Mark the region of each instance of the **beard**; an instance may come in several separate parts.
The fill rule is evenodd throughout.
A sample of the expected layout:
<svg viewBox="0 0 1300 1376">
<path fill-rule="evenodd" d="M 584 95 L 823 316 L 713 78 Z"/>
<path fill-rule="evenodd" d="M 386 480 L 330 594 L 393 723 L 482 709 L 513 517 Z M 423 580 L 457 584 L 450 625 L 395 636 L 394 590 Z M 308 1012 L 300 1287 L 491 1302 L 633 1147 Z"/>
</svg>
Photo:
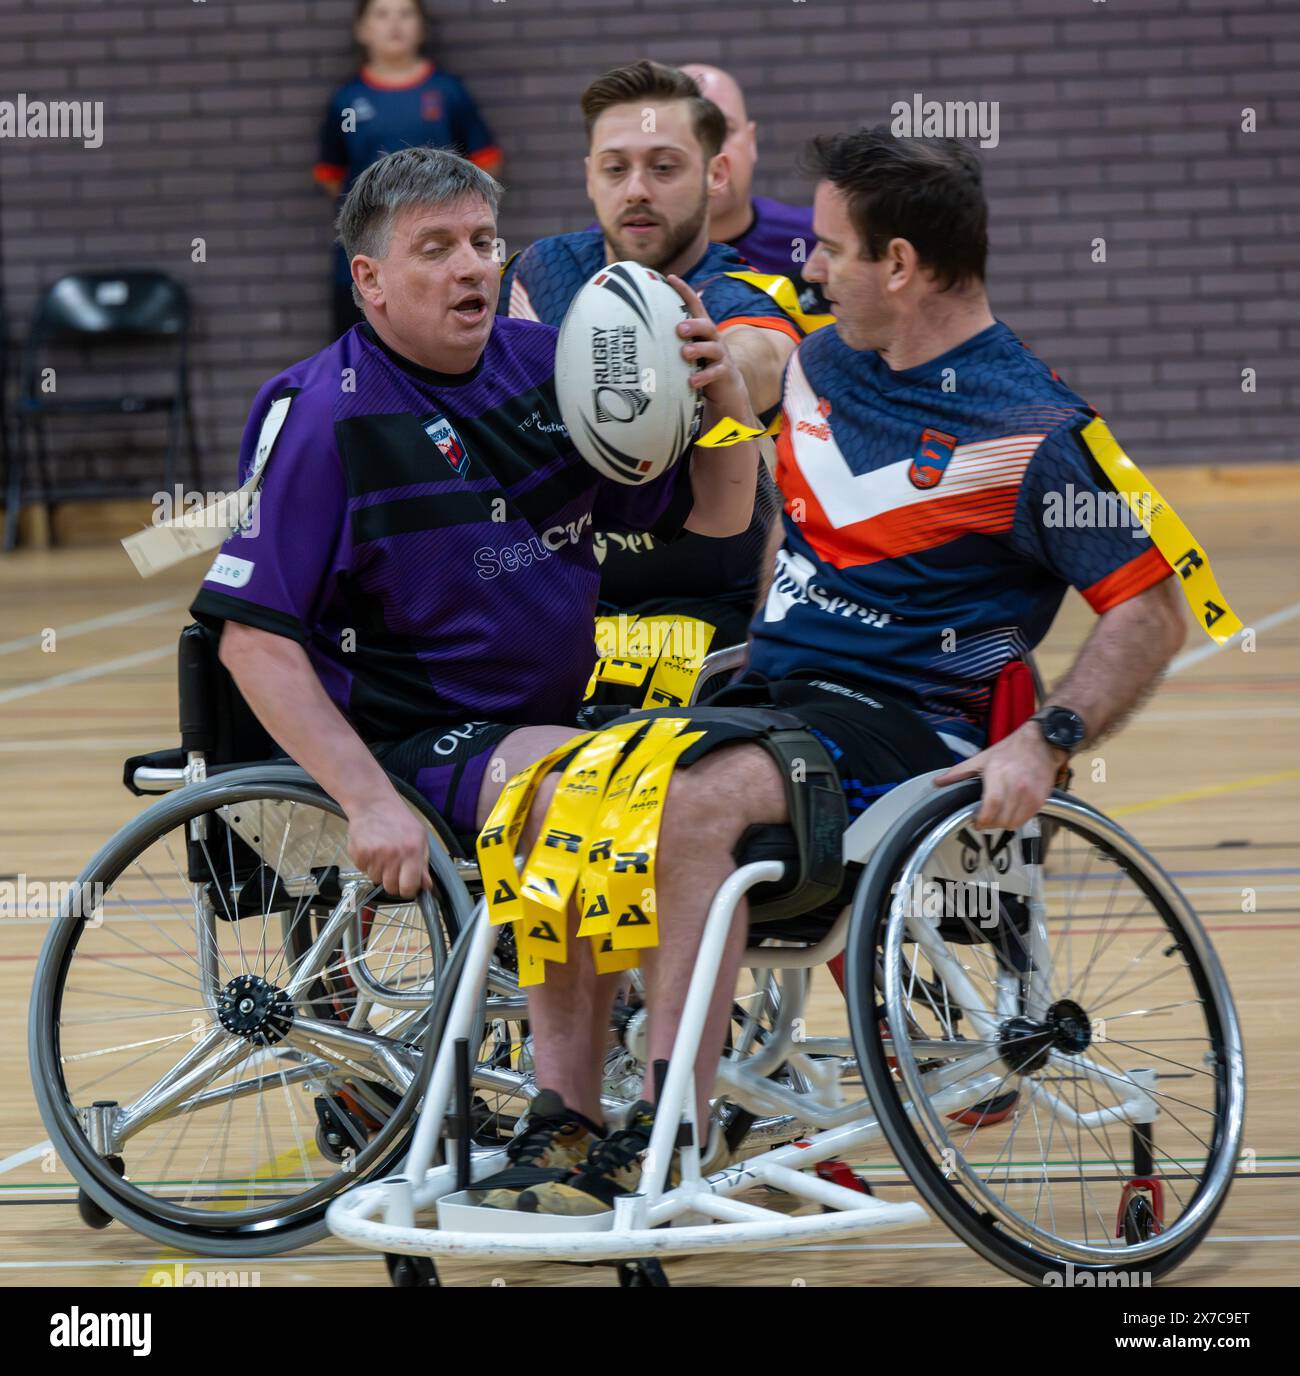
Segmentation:
<svg viewBox="0 0 1300 1376">
<path fill-rule="evenodd" d="M 652 259 L 646 261 L 640 256 L 645 250 L 634 244 L 628 244 L 622 239 L 617 226 L 601 227 L 607 241 L 620 256 L 632 259 L 660 272 L 675 261 L 696 238 L 707 219 L 708 213 L 707 191 L 702 184 L 700 198 L 687 217 L 674 224 L 667 222 L 655 212 L 655 218 L 664 230 L 664 247 L 654 252 Z"/>
</svg>

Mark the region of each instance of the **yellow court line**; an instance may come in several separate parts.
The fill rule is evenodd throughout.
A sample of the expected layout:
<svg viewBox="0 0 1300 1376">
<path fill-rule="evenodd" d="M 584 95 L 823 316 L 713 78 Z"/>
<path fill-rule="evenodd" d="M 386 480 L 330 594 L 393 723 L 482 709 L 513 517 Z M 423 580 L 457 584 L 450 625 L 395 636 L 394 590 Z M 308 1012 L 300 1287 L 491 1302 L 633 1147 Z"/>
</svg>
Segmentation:
<svg viewBox="0 0 1300 1376">
<path fill-rule="evenodd" d="M 255 1172 L 251 1178 L 253 1181 L 279 1178 L 288 1169 L 304 1166 L 309 1157 L 320 1157 L 319 1150 L 313 1141 L 303 1150 L 296 1146 L 287 1150 Z M 150 1287 L 163 1284 L 162 1279 L 154 1280 L 164 1275 L 175 1277 L 178 1283 L 183 1283 L 186 1267 L 173 1263 L 150 1266 L 139 1283 L 139 1287 Z M 185 1257 L 185 1252 L 170 1248 L 164 1250 L 164 1256 Z M 214 1269 L 221 1269 L 219 1265 L 221 1258 L 214 1258 Z M 232 1201 L 230 1208 L 243 1207 Z"/>
<path fill-rule="evenodd" d="M 1300 778 L 1300 768 L 1267 774 L 1252 776 L 1242 780 L 1164 795 L 1141 802 L 1122 806 L 1108 811 L 1109 816 L 1118 817 L 1146 811 L 1177 803 L 1257 788 L 1271 783 Z"/>
</svg>

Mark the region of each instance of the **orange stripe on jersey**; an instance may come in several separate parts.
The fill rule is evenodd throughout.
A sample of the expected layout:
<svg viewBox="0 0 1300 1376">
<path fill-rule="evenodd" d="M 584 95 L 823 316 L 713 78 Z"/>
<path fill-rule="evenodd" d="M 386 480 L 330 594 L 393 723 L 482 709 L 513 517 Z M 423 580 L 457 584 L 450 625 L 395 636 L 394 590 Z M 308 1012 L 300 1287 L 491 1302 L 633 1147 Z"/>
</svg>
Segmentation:
<svg viewBox="0 0 1300 1376">
<path fill-rule="evenodd" d="M 1142 553 L 1080 592 L 1095 612 L 1100 615 L 1127 600 L 1145 591 L 1171 574 L 1173 570 L 1158 549 L 1153 544 Z"/>
<path fill-rule="evenodd" d="M 719 333 L 731 328 L 743 325 L 779 331 L 789 335 L 797 345 L 804 337 L 788 318 L 761 316 L 735 316 L 720 322 L 717 326 Z"/>
</svg>

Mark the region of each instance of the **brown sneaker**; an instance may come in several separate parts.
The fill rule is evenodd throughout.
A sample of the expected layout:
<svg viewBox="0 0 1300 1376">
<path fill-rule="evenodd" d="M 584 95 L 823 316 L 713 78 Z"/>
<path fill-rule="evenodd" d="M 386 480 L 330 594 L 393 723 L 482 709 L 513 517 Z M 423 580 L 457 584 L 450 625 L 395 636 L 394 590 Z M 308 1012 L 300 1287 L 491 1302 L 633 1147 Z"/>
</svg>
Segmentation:
<svg viewBox="0 0 1300 1376">
<path fill-rule="evenodd" d="M 478 1206 L 511 1210 L 518 1209 L 521 1192 L 565 1177 L 587 1159 L 590 1150 L 603 1136 L 603 1129 L 581 1114 L 566 1107 L 558 1094 L 550 1090 L 541 1090 L 531 1102 L 524 1129 L 505 1147 L 509 1165 L 499 1172 L 476 1183 L 471 1192 L 471 1201 Z"/>
<path fill-rule="evenodd" d="M 614 1197 L 635 1192 L 639 1184 L 642 1158 L 649 1145 L 654 1122 L 652 1105 L 641 1100 L 630 1111 L 625 1127 L 594 1143 L 583 1162 L 562 1178 L 541 1182 L 523 1191 L 515 1207 L 520 1211 L 569 1216 L 591 1215 L 612 1209 Z"/>
</svg>

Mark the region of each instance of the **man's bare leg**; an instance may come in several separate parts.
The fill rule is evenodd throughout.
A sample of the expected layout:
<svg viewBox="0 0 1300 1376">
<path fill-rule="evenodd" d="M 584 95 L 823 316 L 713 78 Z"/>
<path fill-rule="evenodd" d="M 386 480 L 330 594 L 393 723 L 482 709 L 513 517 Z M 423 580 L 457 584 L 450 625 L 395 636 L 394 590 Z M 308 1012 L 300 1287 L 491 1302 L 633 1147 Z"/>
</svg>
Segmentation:
<svg viewBox="0 0 1300 1376">
<path fill-rule="evenodd" d="M 785 788 L 777 765 L 761 747 L 739 744 L 719 748 L 694 765 L 673 772 L 665 807 L 656 864 L 656 893 L 661 925 L 659 946 L 643 955 L 649 1013 L 648 1059 L 645 1098 L 653 1099 L 653 1067 L 656 1060 L 670 1058 L 711 902 L 720 884 L 734 871 L 733 848 L 750 825 L 784 823 L 788 818 Z M 741 901 L 726 944 L 695 1067 L 698 1121 L 703 1128 L 735 991 L 735 983 L 748 935 L 747 904 Z"/>
<path fill-rule="evenodd" d="M 548 964 L 545 983 L 529 990 L 529 1019 L 533 1042 L 534 1069 L 536 1086 L 557 1091 L 566 1106 L 599 1123 L 603 1117 L 600 1094 L 609 1035 L 611 1009 L 622 975 L 597 976 L 587 942 L 576 940 L 577 914 L 571 903 L 568 913 L 568 961 Z M 507 735 L 498 745 L 479 793 L 477 822 L 483 827 L 505 781 L 580 731 L 559 727 L 524 727 Z M 553 774 L 541 782 L 523 833 L 522 848 L 526 855 L 536 838 L 560 777 Z"/>
</svg>

